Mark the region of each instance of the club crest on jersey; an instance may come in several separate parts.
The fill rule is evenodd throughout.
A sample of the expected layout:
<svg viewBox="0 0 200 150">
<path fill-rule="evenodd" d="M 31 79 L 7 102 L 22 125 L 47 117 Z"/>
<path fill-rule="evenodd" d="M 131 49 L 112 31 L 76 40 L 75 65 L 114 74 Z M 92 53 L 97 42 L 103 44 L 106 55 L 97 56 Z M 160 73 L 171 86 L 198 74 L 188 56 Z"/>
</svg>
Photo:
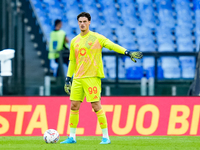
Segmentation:
<svg viewBox="0 0 200 150">
<path fill-rule="evenodd" d="M 83 56 L 86 54 L 86 50 L 83 48 L 81 48 L 80 51 L 80 55 Z"/>
<path fill-rule="evenodd" d="M 88 44 L 89 45 L 91 46 L 93 43 L 92 41 L 89 41 Z"/>
<path fill-rule="evenodd" d="M 85 45 L 87 49 L 90 49 L 92 45 L 95 41 L 97 39 L 94 35 L 90 35 L 87 39 Z"/>
</svg>

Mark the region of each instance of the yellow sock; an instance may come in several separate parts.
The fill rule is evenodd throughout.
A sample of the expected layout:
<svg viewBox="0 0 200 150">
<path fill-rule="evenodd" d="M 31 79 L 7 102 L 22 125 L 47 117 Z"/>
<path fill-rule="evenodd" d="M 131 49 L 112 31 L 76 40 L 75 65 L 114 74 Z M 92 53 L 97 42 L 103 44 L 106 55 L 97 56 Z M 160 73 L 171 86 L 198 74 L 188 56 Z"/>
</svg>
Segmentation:
<svg viewBox="0 0 200 150">
<path fill-rule="evenodd" d="M 69 121 L 70 129 L 70 137 L 73 137 L 75 141 L 76 138 L 76 134 L 75 136 L 76 133 L 76 129 L 79 121 L 79 110 L 70 110 L 70 123 Z"/>
<path fill-rule="evenodd" d="M 77 128 L 78 123 L 79 121 L 79 110 L 70 110 L 70 128 Z"/>
<path fill-rule="evenodd" d="M 108 138 L 109 140 L 107 125 L 107 119 L 103 110 L 102 108 L 101 110 L 100 110 L 97 112 L 96 113 L 100 126 L 102 130 L 103 136 L 104 138 Z"/>
<path fill-rule="evenodd" d="M 103 129 L 107 128 L 107 120 L 104 112 L 102 108 L 101 110 L 100 110 L 97 112 L 96 113 L 98 119 L 101 129 Z"/>
</svg>

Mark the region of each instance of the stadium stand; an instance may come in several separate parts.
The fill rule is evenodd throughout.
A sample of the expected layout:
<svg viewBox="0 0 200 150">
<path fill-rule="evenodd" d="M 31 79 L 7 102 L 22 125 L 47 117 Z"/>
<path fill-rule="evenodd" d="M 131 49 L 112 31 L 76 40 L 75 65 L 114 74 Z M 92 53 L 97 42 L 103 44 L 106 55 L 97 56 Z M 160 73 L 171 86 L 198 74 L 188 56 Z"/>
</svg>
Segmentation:
<svg viewBox="0 0 200 150">
<path fill-rule="evenodd" d="M 31 0 L 33 5 L 39 22 L 48 42 L 49 39 L 49 34 L 53 26 L 54 20 L 58 18 L 62 19 L 64 23 L 63 28 L 66 32 L 70 40 L 79 33 L 78 25 L 76 18 L 79 13 L 83 11 L 86 11 L 90 13 L 92 17 L 91 24 L 91 30 L 102 34 L 111 40 L 132 51 L 139 50 L 143 52 L 194 52 L 199 51 L 200 33 L 200 0 L 122 0 Z M 192 56 L 184 57 L 173 56 L 175 57 L 162 57 L 158 59 L 157 72 L 157 76 L 159 79 L 168 78 L 194 78 L 195 64 L 195 57 Z M 129 59 L 120 57 L 118 67 L 119 71 L 118 75 L 120 79 L 140 79 L 143 75 L 143 71 L 146 71 L 148 77 L 154 76 L 155 65 L 155 59 L 152 57 L 147 57 L 135 64 L 131 63 Z M 103 56 L 106 78 L 116 78 L 116 66 L 113 62 L 117 59 L 113 56 Z M 102 52 L 113 52 L 104 48 Z"/>
</svg>

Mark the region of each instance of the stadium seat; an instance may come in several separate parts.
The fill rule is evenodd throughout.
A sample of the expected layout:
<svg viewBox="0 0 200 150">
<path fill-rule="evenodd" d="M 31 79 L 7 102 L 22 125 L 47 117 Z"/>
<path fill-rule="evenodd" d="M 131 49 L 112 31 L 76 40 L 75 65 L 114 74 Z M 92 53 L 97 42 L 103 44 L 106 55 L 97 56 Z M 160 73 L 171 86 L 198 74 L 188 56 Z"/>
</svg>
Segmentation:
<svg viewBox="0 0 200 150">
<path fill-rule="evenodd" d="M 50 6 L 49 8 L 49 12 L 52 16 L 52 14 L 59 15 L 63 15 L 64 12 L 63 11 L 61 8 L 53 6 Z"/>
<path fill-rule="evenodd" d="M 193 44 L 192 39 L 184 38 L 178 38 L 177 41 L 177 48 L 178 52 L 193 52 Z"/>
<path fill-rule="evenodd" d="M 155 46 L 155 45 L 152 38 L 148 39 L 148 38 L 141 39 L 139 38 L 137 42 L 138 42 L 139 48 L 140 51 L 145 52 L 151 52 L 156 51 Z"/>
<path fill-rule="evenodd" d="M 200 26 L 200 9 L 198 10 L 196 10 L 195 13 L 195 18 L 196 26 Z"/>
<path fill-rule="evenodd" d="M 125 79 L 126 77 L 126 73 L 125 64 L 124 66 L 125 62 L 124 64 L 125 57 L 123 58 L 118 58 L 118 75 L 119 79 Z"/>
<path fill-rule="evenodd" d="M 177 24 L 180 26 L 185 26 L 191 28 L 193 27 L 192 20 L 191 11 L 186 9 L 185 9 L 181 8 L 183 9 L 177 10 Z"/>
<path fill-rule="evenodd" d="M 96 5 L 96 4 L 95 0 L 79 0 L 82 5 L 87 6 L 95 7 Z"/>
<path fill-rule="evenodd" d="M 103 0 L 99 1 L 99 2 L 101 6 L 101 11 L 103 15 L 106 25 L 107 24 L 112 28 L 116 28 L 119 24 L 119 19 L 117 15 L 117 10 L 116 10 L 114 1 L 110 0 L 109 1 L 107 0 Z"/>
<path fill-rule="evenodd" d="M 190 9 L 190 0 L 174 0 L 175 8 L 176 10 L 183 9 L 183 8 L 186 9 Z"/>
<path fill-rule="evenodd" d="M 178 58 L 180 59 L 179 60 L 181 65 L 182 74 L 182 78 L 194 78 L 195 72 L 195 57 L 191 56 L 182 56 Z"/>
<path fill-rule="evenodd" d="M 42 1 L 50 5 L 55 5 L 56 4 L 55 0 L 44 0 Z"/>
<path fill-rule="evenodd" d="M 130 3 L 129 5 L 125 3 L 121 3 L 120 5 L 122 6 L 120 7 L 121 13 L 121 17 L 124 23 L 124 25 L 125 25 L 131 28 L 135 28 L 137 26 L 138 22 L 137 18 L 135 14 L 136 14 L 136 11 L 134 5 L 131 5 L 134 3 Z"/>
<path fill-rule="evenodd" d="M 173 44 L 171 30 L 169 27 L 162 26 L 158 26 L 160 27 L 157 27 L 156 33 L 157 37 L 158 49 L 158 51 L 163 52 L 168 52 L 166 51 L 173 52 L 174 50 L 174 42 Z"/>
<path fill-rule="evenodd" d="M 143 75 L 142 61 L 141 60 L 137 60 L 137 63 L 134 63 L 130 58 L 126 57 L 125 60 L 126 77 L 128 79 L 141 79 Z"/>
<path fill-rule="evenodd" d="M 137 26 L 135 34 L 136 34 L 137 40 L 139 46 L 139 50 L 144 52 L 145 51 L 155 51 L 155 47 L 152 34 L 151 31 L 151 29 L 145 26 Z"/>
<path fill-rule="evenodd" d="M 81 11 L 78 7 L 79 6 L 74 7 L 74 8 L 67 11 L 66 14 L 68 21 L 69 25 L 73 28 L 78 28 L 77 15 L 82 12 Z"/>
<path fill-rule="evenodd" d="M 35 15 L 39 17 L 40 16 L 46 16 L 47 14 L 47 12 L 45 8 L 43 7 L 42 6 L 42 2 L 38 0 L 35 0 L 31 1 L 34 8 L 34 10 L 36 14 Z"/>
<path fill-rule="evenodd" d="M 151 77 L 155 77 L 155 58 L 153 57 L 145 56 L 147 57 L 143 57 L 142 62 L 143 60 L 143 69 L 146 73 L 147 80 L 148 79 Z M 157 78 L 159 79 L 163 79 L 163 70 L 161 66 L 160 60 L 158 58 L 157 71 Z"/>
<path fill-rule="evenodd" d="M 125 26 L 118 26 L 116 30 L 116 34 L 118 38 L 118 43 L 122 46 L 130 50 L 134 50 L 136 49 L 136 45 L 134 40 L 134 36 L 131 32 L 131 29 L 129 27 Z"/>
<path fill-rule="evenodd" d="M 69 26 L 68 22 L 63 22 L 62 26 L 62 30 L 64 30 L 66 32 L 67 36 L 71 34 L 75 34 L 74 33 L 71 27 L 72 26 Z"/>
<path fill-rule="evenodd" d="M 121 5 L 122 4 L 129 5 L 133 5 L 134 4 L 133 0 L 117 0 L 117 2 Z"/>
<path fill-rule="evenodd" d="M 153 7 L 152 2 L 146 3 L 148 2 L 139 2 L 138 5 L 139 3 L 138 11 L 139 9 L 140 16 L 142 23 L 142 25 L 144 25 L 151 28 L 155 28 L 156 25 L 155 20 Z"/>
<path fill-rule="evenodd" d="M 163 10 L 161 9 L 172 10 L 172 6 L 171 2 L 173 1 L 169 0 L 155 0 L 155 2 L 157 6 L 158 11 Z"/>
<path fill-rule="evenodd" d="M 165 57 L 161 57 L 162 68 L 175 67 L 179 67 L 179 61 L 177 57 L 171 56 L 163 56 Z"/>
<path fill-rule="evenodd" d="M 155 2 L 157 6 L 158 12 L 158 16 L 160 23 L 161 26 L 164 26 L 162 25 L 167 26 L 173 28 L 174 28 L 175 24 L 175 19 L 174 21 L 173 15 L 171 0 L 156 0 Z"/>
<path fill-rule="evenodd" d="M 137 46 L 135 42 L 136 41 L 127 41 L 125 42 L 120 42 L 119 44 L 126 49 L 131 50 L 129 51 L 133 51 L 137 50 Z"/>
<path fill-rule="evenodd" d="M 147 79 L 151 77 L 155 77 L 154 71 L 155 63 L 155 58 L 153 57 L 143 57 L 142 62 L 143 60 L 143 70 L 147 71 L 146 72 L 146 75 Z"/>
<path fill-rule="evenodd" d="M 171 10 L 163 9 L 162 8 L 159 12 L 158 16 L 160 23 L 161 26 L 166 26 L 172 28 L 176 27 L 175 26 L 175 21 L 173 17 L 172 12 Z"/>
<path fill-rule="evenodd" d="M 39 0 L 31 0 L 31 2 L 35 9 L 39 8 L 37 9 L 43 9 L 42 4 L 43 3 Z"/>
<path fill-rule="evenodd" d="M 78 7 L 78 1 L 76 0 L 60 0 L 64 5 L 64 9 L 67 11 L 71 9 L 71 8 L 75 9 L 74 8 Z"/>
<path fill-rule="evenodd" d="M 117 12 L 115 8 L 113 7 L 109 7 L 103 11 L 104 18 L 105 20 L 105 24 L 107 24 L 112 28 L 117 28 L 115 27 L 119 26 L 119 20 L 117 16 Z"/>
<path fill-rule="evenodd" d="M 187 37 L 191 38 L 191 29 L 185 26 L 176 26 L 175 31 L 176 38 L 177 37 Z"/>
<path fill-rule="evenodd" d="M 97 26 L 97 27 L 95 31 L 100 34 L 104 35 L 104 36 L 112 41 L 114 41 L 113 37 L 112 30 L 109 26 L 105 24 L 106 25 Z"/>
<path fill-rule="evenodd" d="M 169 55 L 169 57 L 165 56 L 166 57 L 161 57 L 161 66 L 163 70 L 163 77 L 166 78 L 170 78 L 168 79 L 175 78 L 180 78 L 181 76 L 181 71 L 179 65 L 180 65 L 179 62 L 178 58 L 174 57 L 170 57 Z"/>
<path fill-rule="evenodd" d="M 91 18 L 91 22 L 90 26 L 91 28 L 95 28 L 98 27 L 101 22 L 99 15 L 99 13 L 96 7 L 94 6 L 92 7 L 88 5 L 84 5 L 82 9 L 83 9 L 83 11 L 90 13 L 92 20 Z"/>
<path fill-rule="evenodd" d="M 98 2 L 100 3 L 101 7 L 102 10 L 106 9 L 111 6 L 112 7 L 114 7 L 115 3 L 114 0 L 99 0 Z"/>
<path fill-rule="evenodd" d="M 37 18 L 41 26 L 45 25 L 46 24 L 51 25 L 51 18 L 50 20 L 47 16 L 43 15 L 37 15 Z"/>
<path fill-rule="evenodd" d="M 192 39 L 191 28 L 184 26 L 177 26 L 175 31 L 176 31 L 175 33 L 176 37 L 177 49 L 178 51 L 183 52 L 183 51 L 185 52 L 189 51 L 187 52 L 192 52 L 193 50 L 193 43 Z"/>
<path fill-rule="evenodd" d="M 58 9 L 61 11 L 63 9 L 60 7 L 60 3 L 57 1 L 51 1 L 53 2 L 49 1 L 49 3 L 44 3 L 45 9 L 49 12 L 51 13 L 53 9 L 57 8 Z M 55 12 L 56 14 L 56 9 Z"/>
<path fill-rule="evenodd" d="M 53 29 L 51 25 L 47 24 L 43 24 L 42 30 L 43 28 L 44 33 L 46 36 L 50 36 L 50 33 Z"/>
<path fill-rule="evenodd" d="M 137 0 L 137 3 L 152 3 L 152 0 Z"/>
<path fill-rule="evenodd" d="M 124 41 L 122 40 L 127 41 L 133 41 L 134 37 L 135 36 L 131 33 L 131 29 L 129 27 L 125 26 L 118 26 L 118 27 L 115 32 L 116 32 L 117 37 L 118 35 L 118 40 Z"/>
<path fill-rule="evenodd" d="M 194 9 L 195 11 L 200 9 L 200 1 L 198 0 L 193 0 Z"/>
<path fill-rule="evenodd" d="M 114 56 L 105 56 L 104 55 L 103 60 L 105 67 L 107 70 L 106 69 L 107 74 L 107 78 L 111 78 L 112 79 L 116 78 L 116 62 L 115 64 L 116 60 L 116 57 Z"/>
</svg>

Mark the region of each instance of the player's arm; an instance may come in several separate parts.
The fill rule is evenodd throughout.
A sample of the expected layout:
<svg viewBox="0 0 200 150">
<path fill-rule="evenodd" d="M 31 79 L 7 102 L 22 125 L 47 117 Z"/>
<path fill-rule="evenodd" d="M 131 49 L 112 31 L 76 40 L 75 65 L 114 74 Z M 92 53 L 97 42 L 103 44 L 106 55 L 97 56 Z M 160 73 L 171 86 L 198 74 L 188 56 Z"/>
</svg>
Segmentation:
<svg viewBox="0 0 200 150">
<path fill-rule="evenodd" d="M 68 68 L 67 77 L 73 78 L 71 77 L 73 76 L 75 69 L 76 61 L 75 60 L 71 60 L 70 59 Z"/>
<path fill-rule="evenodd" d="M 69 38 L 68 40 L 67 36 L 65 36 L 65 43 L 69 43 Z"/>
<path fill-rule="evenodd" d="M 144 56 L 143 55 L 142 52 L 131 52 L 117 44 L 114 43 L 108 39 L 104 37 L 101 39 L 102 46 L 110 50 L 113 50 L 118 53 L 123 54 L 130 57 L 132 61 L 136 62 L 135 58 L 140 59 Z"/>
<path fill-rule="evenodd" d="M 68 42 L 69 44 L 69 38 L 68 40 L 67 35 L 65 35 L 64 40 L 64 47 L 68 49 L 69 47 Z"/>
<path fill-rule="evenodd" d="M 69 60 L 70 60 L 68 68 L 68 70 L 67 74 L 64 88 L 66 93 L 70 95 L 72 81 L 72 77 L 74 73 L 75 69 L 76 62 L 75 59 L 75 52 L 73 46 L 73 41 L 71 42 L 70 51 L 70 55 Z"/>
</svg>

